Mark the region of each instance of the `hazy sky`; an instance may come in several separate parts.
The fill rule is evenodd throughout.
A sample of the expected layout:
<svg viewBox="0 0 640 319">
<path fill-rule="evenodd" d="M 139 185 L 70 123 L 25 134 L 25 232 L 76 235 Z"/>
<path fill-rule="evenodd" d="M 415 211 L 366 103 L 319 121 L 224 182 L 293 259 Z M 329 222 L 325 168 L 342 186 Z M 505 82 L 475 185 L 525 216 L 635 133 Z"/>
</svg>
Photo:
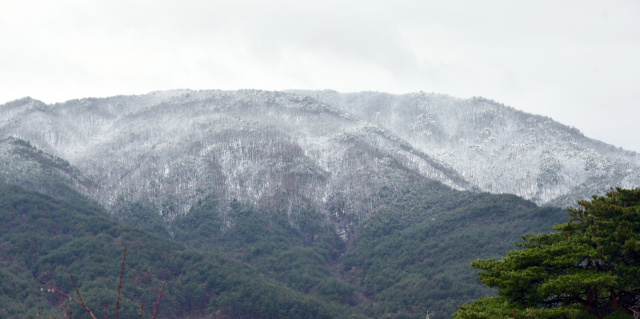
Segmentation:
<svg viewBox="0 0 640 319">
<path fill-rule="evenodd" d="M 333 89 L 345 92 L 369 90 L 402 93 L 421 91 L 443 93 L 458 97 L 483 96 L 528 112 L 549 116 L 565 124 L 577 127 L 587 136 L 640 152 L 640 1 L 556 1 L 487 1 L 187 1 L 142 1 L 0 0 L 0 103 L 28 96 L 50 103 L 76 98 L 147 93 L 151 91 L 180 88 L 201 89 Z"/>
</svg>

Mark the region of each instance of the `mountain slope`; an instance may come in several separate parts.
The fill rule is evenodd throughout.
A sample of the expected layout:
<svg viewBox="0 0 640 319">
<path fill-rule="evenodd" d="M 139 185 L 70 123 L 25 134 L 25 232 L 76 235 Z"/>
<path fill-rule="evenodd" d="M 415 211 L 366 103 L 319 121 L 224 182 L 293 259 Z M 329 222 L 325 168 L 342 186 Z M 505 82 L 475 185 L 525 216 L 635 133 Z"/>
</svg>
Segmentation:
<svg viewBox="0 0 640 319">
<path fill-rule="evenodd" d="M 547 117 L 525 113 L 484 98 L 460 99 L 438 94 L 419 93 L 400 95 L 373 92 L 343 93 L 327 91 L 294 91 L 312 97 L 339 109 L 386 128 L 432 158 L 446 164 L 457 171 L 468 181 L 484 191 L 495 193 L 512 193 L 540 204 L 562 206 L 571 205 L 578 199 L 587 198 L 594 194 L 603 194 L 613 186 L 628 188 L 640 186 L 640 154 L 620 149 L 586 137 L 576 129 L 560 124 Z"/>
<path fill-rule="evenodd" d="M 431 160 L 385 130 L 358 120 L 356 124 L 334 109 L 329 108 L 309 117 L 306 111 L 297 113 L 300 119 L 277 124 L 288 129 L 271 134 L 259 127 L 233 130 L 233 143 L 214 134 L 204 144 L 223 140 L 228 150 L 217 148 L 211 158 L 227 152 L 241 159 L 219 165 L 244 170 L 247 177 L 264 167 L 276 171 L 263 179 L 270 182 L 293 170 L 293 177 L 272 197 L 256 198 L 247 195 L 245 204 L 256 204 L 257 210 L 237 209 L 233 200 L 227 209 L 215 199 L 229 200 L 216 194 L 216 188 L 202 189 L 201 193 L 211 192 L 194 203 L 184 215 L 177 210 L 167 229 L 150 208 L 151 201 L 144 202 L 144 193 L 117 194 L 111 211 L 125 222 L 166 236 L 168 231 L 175 238 L 191 246 L 218 251 L 250 265 L 259 272 L 297 291 L 331 303 L 349 304 L 358 313 L 375 317 L 422 318 L 427 310 L 435 318 L 444 318 L 451 314 L 457 305 L 493 293 L 473 280 L 475 273 L 468 265 L 471 260 L 502 255 L 524 232 L 549 230 L 552 224 L 566 219 L 566 215 L 558 210 L 538 210 L 533 203 L 512 196 L 462 192 L 427 177 L 400 155 L 416 153 L 428 165 Z M 181 105 L 191 112 L 197 112 L 199 107 L 182 103 L 168 106 L 170 117 L 156 110 L 144 124 L 152 126 L 146 134 L 159 134 L 158 142 L 175 137 L 183 130 L 194 136 L 200 132 L 181 124 Z M 97 151 L 101 160 L 108 163 L 111 149 L 124 149 L 134 154 L 140 151 L 139 141 L 117 138 L 101 147 L 88 148 L 83 152 Z M 276 114 L 292 115 L 291 106 L 269 108 L 249 103 L 250 112 L 236 107 L 231 109 L 246 117 L 258 117 L 264 123 Z M 299 189 L 320 185 L 330 189 L 341 183 L 350 183 L 345 191 L 331 193 L 316 204 Z M 340 132 L 337 144 L 328 138 L 324 143 L 307 141 L 319 129 L 313 127 L 320 124 Z M 305 150 L 322 145 L 328 150 L 335 150 L 322 166 Z M 160 153 L 159 158 L 183 158 L 187 148 L 177 141 L 166 143 L 180 151 Z M 132 155 L 118 157 L 117 150 L 114 162 L 133 167 L 148 165 L 144 160 L 129 159 Z M 190 286 L 185 290 L 202 292 L 188 298 L 204 304 L 209 288 Z M 137 120 L 124 119 L 111 130 L 131 132 Z M 304 129 L 307 138 L 290 139 L 297 145 L 292 151 L 282 144 L 282 136 L 301 136 Z M 203 130 L 238 125 L 226 119 L 199 128 Z M 23 141 L 12 139 L 11 147 L 27 147 L 32 153 L 38 151 Z M 50 160 L 36 163 L 65 163 L 62 159 L 38 152 Z M 114 179 L 120 178 L 118 167 L 107 166 Z M 20 167 L 21 162 L 8 160 L 7 167 Z M 60 175 L 61 183 L 71 183 L 73 178 Z M 243 194 L 242 185 L 238 185 L 235 194 Z M 51 112 L 49 122 L 55 122 L 55 112 Z M 160 187 L 171 187 L 168 178 Z M 449 184 L 462 189 L 454 180 L 450 179 Z M 168 203 L 160 209 L 176 209 Z M 297 101 L 308 101 L 302 97 L 293 95 Z M 166 117 L 158 128 L 152 125 Z M 445 170 L 441 176 L 456 176 Z M 304 167 L 320 167 L 318 172 Z M 182 170 L 174 177 L 184 178 Z M 106 129 L 104 134 L 118 136 Z M 40 180 L 30 174 L 26 179 Z M 225 169 L 211 170 L 227 174 Z M 49 165 L 54 172 L 59 165 Z M 244 180 L 245 186 L 256 182 Z"/>
<path fill-rule="evenodd" d="M 235 202 L 229 215 L 219 209 L 214 198 L 208 197 L 192 207 L 189 213 L 178 217 L 171 226 L 176 238 L 200 250 L 193 249 L 164 237 L 123 225 L 105 216 L 104 211 L 20 189 L 16 186 L 0 185 L 0 262 L 3 266 L 0 276 L 0 307 L 8 317 L 32 314 L 37 306 L 46 309 L 60 308 L 59 300 L 39 291 L 36 279 L 49 281 L 67 291 L 72 290 L 67 274 L 74 274 L 80 283 L 83 296 L 94 308 L 107 302 L 113 305 L 123 245 L 130 247 L 125 278 L 123 312 L 133 315 L 140 300 L 153 305 L 161 280 L 169 281 L 161 309 L 163 316 L 180 318 L 203 313 L 208 309 L 220 318 L 260 314 L 264 317 L 290 317 L 301 311 L 307 317 L 362 315 L 368 317 L 423 318 L 427 310 L 436 319 L 449 317 L 456 305 L 494 293 L 474 280 L 475 272 L 468 264 L 473 260 L 504 255 L 522 233 L 548 231 L 553 224 L 566 221 L 567 213 L 555 208 L 541 208 L 515 196 L 457 191 L 423 178 L 412 182 L 400 189 L 384 188 L 376 195 L 385 204 L 358 227 L 348 243 L 341 241 L 331 222 L 326 221 L 321 213 L 312 211 L 295 212 L 293 220 L 283 211 L 256 210 Z M 225 215 L 230 217 L 231 226 L 221 233 L 220 222 Z M 351 219 L 356 216 L 344 215 L 338 210 L 330 219 Z"/>
<path fill-rule="evenodd" d="M 533 203 L 511 195 L 501 195 L 453 190 L 441 184 L 423 178 L 411 182 L 398 189 L 386 188 L 373 195 L 385 203 L 358 226 L 347 242 L 341 241 L 333 225 L 335 221 L 352 219 L 357 216 L 344 214 L 338 209 L 332 211 L 327 222 L 320 212 L 310 210 L 296 211 L 291 219 L 282 211 L 255 210 L 238 204 L 233 206 L 231 225 L 222 232 L 219 225 L 224 215 L 218 209 L 214 199 L 209 198 L 194 206 L 186 215 L 177 217 L 172 227 L 176 239 L 205 250 L 217 250 L 249 264 L 265 275 L 277 280 L 296 290 L 353 306 L 359 313 L 376 318 L 423 318 L 428 311 L 433 319 L 449 318 L 459 305 L 496 293 L 475 279 L 477 272 L 468 265 L 478 258 L 497 258 L 513 247 L 523 233 L 550 231 L 555 223 L 567 222 L 567 212 L 555 207 L 540 208 Z"/>
<path fill-rule="evenodd" d="M 640 158 L 637 153 L 625 151 L 585 137 L 578 131 L 545 117 L 528 114 L 482 98 L 464 100 L 441 95 L 423 93 L 402 95 L 368 92 L 343 94 L 332 91 L 270 92 L 252 90 L 230 91 L 182 91 L 152 92 L 146 95 L 75 100 L 51 105 L 27 98 L 0 105 L 0 135 L 20 138 L 76 167 L 84 182 L 74 179 L 69 184 L 102 204 L 113 213 L 132 203 L 141 203 L 160 213 L 167 221 L 186 213 L 196 201 L 214 193 L 225 205 L 235 198 L 267 208 L 291 211 L 309 206 L 327 213 L 337 205 L 356 215 L 358 224 L 383 204 L 373 195 L 384 187 L 398 188 L 415 178 L 425 178 L 440 182 L 453 189 L 515 194 L 538 204 L 565 206 L 594 194 L 602 194 L 612 186 L 640 187 Z M 341 225 L 345 234 L 354 230 L 353 226 Z"/>
<path fill-rule="evenodd" d="M 88 198 L 78 193 L 78 191 L 85 193 L 90 189 L 98 187 L 93 181 L 87 178 L 77 169 L 64 160 L 41 151 L 34 147 L 28 142 L 12 137 L 0 138 L 0 183 L 5 183 L 18 185 L 27 189 L 47 194 L 56 198 L 63 198 L 75 202 L 79 205 L 90 206 L 102 209 Z"/>
<path fill-rule="evenodd" d="M 99 212 L 38 193 L 27 191 L 17 186 L 0 183 L 0 280 L 0 317 L 5 318 L 22 318 L 35 317 L 39 307 L 45 318 L 53 315 L 61 317 L 62 300 L 59 295 L 43 291 L 39 281 L 44 281 L 71 295 L 74 290 L 69 275 L 74 275 L 84 300 L 95 314 L 100 314 L 106 302 L 110 305 L 109 314 L 113 316 L 121 267 L 123 248 L 128 247 L 120 310 L 121 318 L 138 318 L 141 301 L 146 304 L 143 315 L 150 318 L 161 287 L 166 281 L 159 310 L 160 318 L 182 318 L 210 313 L 219 318 L 346 318 L 353 313 L 346 307 L 294 291 L 262 275 L 247 265 L 212 252 L 200 252 L 172 240 L 123 225 Z M 75 305 L 73 318 L 90 318 Z"/>
<path fill-rule="evenodd" d="M 122 203 L 141 202 L 153 207 L 168 219 L 186 213 L 197 200 L 211 193 L 228 202 L 234 198 L 263 206 L 288 210 L 309 205 L 324 211 L 339 202 L 363 219 L 380 204 L 369 195 L 384 187 L 399 187 L 412 177 L 428 178 L 457 189 L 465 189 L 472 186 L 455 171 L 442 165 L 385 129 L 304 96 L 279 92 L 247 91 L 224 92 L 220 91 L 170 91 L 139 96 L 76 100 L 50 106 L 28 98 L 0 106 L 0 114 L 5 120 L 0 128 L 0 134 L 19 137 L 45 151 L 68 161 L 99 187 L 80 189 L 114 213 Z"/>
</svg>

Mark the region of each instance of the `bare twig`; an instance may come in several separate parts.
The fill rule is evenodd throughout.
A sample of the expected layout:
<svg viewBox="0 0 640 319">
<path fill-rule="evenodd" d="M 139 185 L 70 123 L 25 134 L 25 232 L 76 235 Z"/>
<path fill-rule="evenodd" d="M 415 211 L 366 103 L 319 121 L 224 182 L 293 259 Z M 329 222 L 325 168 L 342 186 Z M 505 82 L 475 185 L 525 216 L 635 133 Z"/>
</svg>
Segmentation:
<svg viewBox="0 0 640 319">
<path fill-rule="evenodd" d="M 166 281 L 164 281 L 159 294 L 158 301 L 157 301 L 155 309 L 153 314 L 152 319 L 156 319 L 155 318 L 158 308 L 163 291 L 164 287 L 166 283 Z"/>
<path fill-rule="evenodd" d="M 71 278 L 77 293 L 80 299 L 80 301 L 63 292 L 52 286 L 43 281 L 41 281 L 41 283 L 47 286 L 51 289 L 50 292 L 55 292 L 67 298 L 84 307 L 88 312 L 91 316 L 94 319 L 96 319 L 92 312 L 90 310 L 82 300 L 81 296 L 78 289 L 74 279 L 72 275 L 71 274 Z M 38 312 L 38 318 L 40 317 Z"/>
<path fill-rule="evenodd" d="M 81 294 L 80 296 L 79 290 L 74 279 L 72 275 L 70 275 L 71 278 L 74 286 L 79 297 L 81 302 L 80 305 L 84 307 L 93 319 L 97 319 L 96 318 L 89 308 L 86 305 L 82 299 Z"/>
<path fill-rule="evenodd" d="M 65 300 L 61 297 L 63 311 L 65 318 L 66 319 L 68 319 L 68 317 L 65 305 Z"/>
<path fill-rule="evenodd" d="M 124 251 L 124 255 L 123 259 L 122 266 L 121 274 L 119 283 L 117 299 L 116 306 L 116 317 L 114 318 L 118 319 L 119 315 L 119 302 L 121 289 L 124 271 L 125 267 L 126 255 L 127 251 L 127 247 L 125 245 Z"/>
<path fill-rule="evenodd" d="M 74 278 L 72 274 L 70 276 L 79 299 L 74 298 L 43 281 L 39 281 L 51 289 L 45 289 L 49 292 L 54 292 L 82 306 L 89 314 L 91 318 L 96 319 L 95 316 L 85 303 L 80 293 Z M 119 317 L 119 302 L 121 294 L 121 290 L 124 273 L 127 250 L 125 246 L 121 274 L 118 288 L 118 292 L 116 306 L 116 319 Z M 154 310 L 152 319 L 155 319 L 166 282 L 166 280 L 163 284 L 159 293 L 158 300 Z M 69 303 L 69 312 L 67 316 L 65 304 L 63 299 L 62 303 L 65 319 L 72 319 L 72 303 Z M 144 306 L 144 301 L 141 306 L 139 317 L 141 319 L 142 317 Z M 107 319 L 108 311 L 108 302 L 105 305 L 105 319 Z M 37 311 L 37 319 L 40 319 L 40 310 L 38 306 Z"/>
<path fill-rule="evenodd" d="M 84 305 L 84 302 L 82 298 L 74 278 L 73 279 L 73 275 L 70 275 L 70 277 L 71 279 L 77 294 L 79 298 L 81 304 Z"/>
<path fill-rule="evenodd" d="M 54 292 L 58 293 L 67 298 L 70 299 L 79 304 L 83 304 L 81 302 L 65 293 L 50 285 L 43 281 L 41 281 L 41 283 L 49 287 L 51 290 L 48 291 L 53 292 Z M 39 319 L 39 315 L 38 313 L 38 317 Z"/>
</svg>

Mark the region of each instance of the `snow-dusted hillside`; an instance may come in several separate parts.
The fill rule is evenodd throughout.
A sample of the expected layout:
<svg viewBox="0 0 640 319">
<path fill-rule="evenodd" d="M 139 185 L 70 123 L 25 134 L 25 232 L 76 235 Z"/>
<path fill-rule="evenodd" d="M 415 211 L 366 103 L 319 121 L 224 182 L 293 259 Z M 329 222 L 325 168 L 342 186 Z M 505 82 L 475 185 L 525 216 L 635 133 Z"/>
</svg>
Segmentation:
<svg viewBox="0 0 640 319">
<path fill-rule="evenodd" d="M 512 193 L 540 204 L 549 204 L 563 206 L 574 204 L 577 199 L 587 198 L 594 194 L 602 194 L 614 186 L 628 188 L 640 186 L 640 155 L 634 152 L 626 151 L 586 137 L 576 129 L 560 124 L 547 117 L 525 113 L 484 98 L 460 99 L 438 94 L 421 93 L 400 95 L 373 92 L 351 93 L 328 91 L 300 91 L 296 93 L 308 95 L 339 109 L 386 128 L 429 156 L 455 169 L 468 181 L 484 191 L 495 193 Z"/>
<path fill-rule="evenodd" d="M 76 168 L 72 166 L 66 161 L 36 149 L 27 142 L 11 137 L 4 137 L 0 139 L 0 182 L 18 185 L 33 190 L 55 197 L 63 197 L 69 194 L 69 191 L 74 189 L 87 194 L 89 190 L 97 185 L 87 178 Z"/>
<path fill-rule="evenodd" d="M 381 189 L 399 189 L 412 180 L 434 180 L 457 190 L 481 190 L 494 193 L 512 193 L 542 204 L 567 205 L 593 194 L 602 194 L 612 186 L 640 187 L 640 156 L 585 137 L 578 131 L 541 116 L 527 114 L 489 100 L 478 98 L 466 100 L 431 94 L 394 95 L 370 92 L 343 94 L 332 91 L 271 92 L 251 90 L 231 91 L 181 91 L 152 92 L 146 95 L 74 100 L 51 105 L 27 98 L 0 105 L 0 171 L 3 179 L 11 182 L 43 179 L 43 163 L 54 167 L 48 173 L 95 199 L 111 211 L 123 204 L 137 201 L 148 204 L 168 218 L 187 212 L 194 202 L 212 192 L 224 200 L 237 199 L 276 209 L 312 206 L 332 214 L 352 214 L 343 220 L 360 221 L 382 203 L 377 195 Z M 9 137 L 19 138 L 37 147 L 37 151 L 20 144 Z"/>
<path fill-rule="evenodd" d="M 85 99 L 50 105 L 28 98 L 15 101 L 0 106 L 0 136 L 13 136 L 29 142 L 40 150 L 66 160 L 98 186 L 80 189 L 112 211 L 123 203 L 138 201 L 152 205 L 167 218 L 187 212 L 194 202 L 212 192 L 227 200 L 234 198 L 273 208 L 287 209 L 309 205 L 328 212 L 336 206 L 355 216 L 344 220 L 360 220 L 380 204 L 375 194 L 383 187 L 400 188 L 411 178 L 425 178 L 438 181 L 455 189 L 466 189 L 472 186 L 455 171 L 442 165 L 386 129 L 302 95 L 278 92 L 252 91 L 169 91 L 137 96 L 120 96 L 102 99 Z"/>
</svg>

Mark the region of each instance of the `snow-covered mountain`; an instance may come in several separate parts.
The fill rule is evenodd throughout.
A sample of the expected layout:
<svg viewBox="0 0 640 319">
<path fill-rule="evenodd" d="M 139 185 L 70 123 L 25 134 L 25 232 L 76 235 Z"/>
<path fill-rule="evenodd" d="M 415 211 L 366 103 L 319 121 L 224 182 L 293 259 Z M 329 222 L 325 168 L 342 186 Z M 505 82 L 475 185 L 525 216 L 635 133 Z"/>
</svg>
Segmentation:
<svg viewBox="0 0 640 319">
<path fill-rule="evenodd" d="M 38 150 L 66 160 L 96 186 L 79 189 L 112 211 L 124 203 L 141 202 L 154 207 L 167 218 L 186 213 L 194 202 L 212 192 L 227 200 L 235 198 L 275 209 L 311 206 L 330 213 L 332 207 L 340 207 L 341 214 L 352 214 L 351 220 L 361 220 L 381 203 L 375 195 L 382 187 L 399 188 L 416 178 L 435 180 L 456 189 L 467 189 L 472 186 L 456 172 L 433 159 L 383 128 L 305 96 L 280 92 L 250 91 L 172 91 L 153 93 L 141 96 L 121 96 L 103 99 L 85 99 L 50 105 L 28 98 L 0 105 L 0 135 L 18 138 L 33 144 Z"/>
<path fill-rule="evenodd" d="M 589 198 L 594 194 L 601 194 L 616 186 L 627 188 L 640 187 L 640 154 L 624 150 L 584 136 L 579 130 L 554 121 L 547 117 L 529 114 L 484 98 L 461 99 L 439 94 L 422 93 L 399 95 L 373 92 L 351 93 L 342 93 L 327 90 L 323 91 L 298 91 L 297 93 L 309 96 L 389 130 L 420 151 L 456 170 L 469 182 L 484 191 L 492 193 L 512 193 L 540 204 L 566 206 L 574 204 L 577 199 Z"/>
<path fill-rule="evenodd" d="M 370 92 L 343 94 L 331 91 L 273 92 L 251 90 L 231 91 L 179 91 L 153 92 L 146 95 L 74 100 L 50 105 L 26 97 L 0 106 L 1 172 L 20 170 L 14 137 L 28 142 L 60 163 L 68 162 L 74 170 L 64 171 L 59 164 L 55 170 L 71 185 L 112 210 L 125 203 L 142 202 L 155 208 L 167 218 L 187 212 L 194 202 L 213 192 L 225 200 L 237 199 L 277 210 L 311 206 L 331 214 L 352 214 L 347 220 L 361 220 L 382 203 L 376 195 L 383 189 L 398 189 L 415 179 L 436 181 L 457 190 L 480 190 L 495 193 L 513 193 L 541 204 L 569 204 L 580 198 L 606 191 L 611 186 L 640 187 L 639 154 L 622 150 L 585 137 L 578 131 L 541 116 L 527 114 L 485 99 L 464 100 L 436 94 L 394 95 Z"/>
</svg>

